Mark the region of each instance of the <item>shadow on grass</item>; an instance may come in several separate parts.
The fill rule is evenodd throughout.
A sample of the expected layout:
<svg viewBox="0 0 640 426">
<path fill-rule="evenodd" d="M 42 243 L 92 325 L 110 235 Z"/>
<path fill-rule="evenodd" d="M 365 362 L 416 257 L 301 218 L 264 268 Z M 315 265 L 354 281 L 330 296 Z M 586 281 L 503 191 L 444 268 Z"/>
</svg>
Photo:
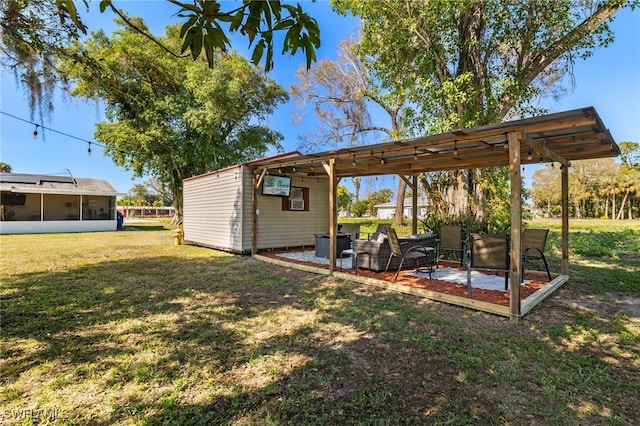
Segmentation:
<svg viewBox="0 0 640 426">
<path fill-rule="evenodd" d="M 168 228 L 162 225 L 125 225 L 122 230 L 118 230 L 121 232 L 126 231 L 165 231 L 170 228 Z"/>
<path fill-rule="evenodd" d="M 508 422 L 585 423 L 610 420 L 629 421 L 635 413 L 638 384 L 631 381 L 619 348 L 600 345 L 600 336 L 638 336 L 625 321 L 595 316 L 576 318 L 576 311 L 564 307 L 556 323 L 514 324 L 497 317 L 352 284 L 238 257 L 180 259 L 169 256 L 136 260 L 108 261 L 59 273 L 17 275 L 2 285 L 9 290 L 3 301 L 3 347 L 2 381 L 19 387 L 4 400 L 16 407 L 29 406 L 45 393 L 58 393 L 55 403 L 72 408 L 71 422 L 101 424 L 132 422 L 143 424 L 368 424 L 481 423 Z M 86 387 L 99 390 L 78 406 L 72 395 Z M 37 388 L 30 388 L 25 376 L 40 378 Z M 632 346 L 635 337 L 627 337 L 623 344 Z M 579 346 L 562 343 L 579 338 Z"/>
</svg>

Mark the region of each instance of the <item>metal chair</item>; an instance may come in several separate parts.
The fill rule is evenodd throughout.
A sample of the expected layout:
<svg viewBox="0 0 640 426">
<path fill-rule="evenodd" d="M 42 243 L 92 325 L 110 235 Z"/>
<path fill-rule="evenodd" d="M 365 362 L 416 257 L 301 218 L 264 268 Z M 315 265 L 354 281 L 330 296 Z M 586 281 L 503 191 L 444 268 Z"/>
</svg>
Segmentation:
<svg viewBox="0 0 640 426">
<path fill-rule="evenodd" d="M 523 231 L 522 242 L 522 267 L 521 280 L 523 281 L 527 261 L 532 260 L 542 260 L 544 264 L 548 277 L 549 281 L 551 281 L 551 276 L 546 258 L 545 257 L 544 252 L 549 229 L 530 229 L 528 228 Z"/>
<path fill-rule="evenodd" d="M 463 264 L 465 248 L 465 243 L 463 237 L 463 230 L 461 225 L 441 225 L 440 230 L 437 258 L 439 259 L 441 253 L 445 251 L 454 252 L 460 252 L 460 264 L 462 267 Z"/>
<path fill-rule="evenodd" d="M 389 224 L 379 223 L 376 228 L 375 232 L 367 234 L 367 239 L 369 240 L 376 239 L 379 234 L 381 233 L 385 234 L 385 229 L 390 226 L 388 225 Z"/>
<path fill-rule="evenodd" d="M 430 279 L 433 268 L 436 262 L 435 255 L 435 250 L 433 247 L 411 246 L 403 249 L 403 245 L 408 246 L 409 243 L 400 244 L 396 231 L 392 227 L 387 227 L 385 230 L 391 251 L 385 270 L 387 272 L 393 256 L 401 258 L 399 267 L 393 281 L 396 281 L 405 259 L 413 259 L 418 269 L 420 259 L 424 259 Z"/>
<path fill-rule="evenodd" d="M 508 284 L 510 264 L 509 241 L 507 235 L 484 235 L 483 234 L 471 234 L 470 249 L 467 259 L 467 277 L 468 297 L 472 298 L 471 275 L 471 269 L 487 270 L 505 273 L 505 292 L 508 288 Z"/>
<path fill-rule="evenodd" d="M 341 225 L 341 232 L 345 233 L 350 235 L 351 247 L 353 247 L 353 241 L 360 238 L 360 224 L 358 223 L 344 223 L 342 224 Z"/>
</svg>

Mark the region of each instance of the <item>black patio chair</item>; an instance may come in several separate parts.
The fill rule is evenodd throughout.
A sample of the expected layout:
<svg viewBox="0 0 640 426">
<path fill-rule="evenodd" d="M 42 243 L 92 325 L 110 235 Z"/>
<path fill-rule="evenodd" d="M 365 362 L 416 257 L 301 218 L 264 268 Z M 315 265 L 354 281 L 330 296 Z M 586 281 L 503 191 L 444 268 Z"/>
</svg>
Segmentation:
<svg viewBox="0 0 640 426">
<path fill-rule="evenodd" d="M 530 229 L 528 228 L 523 231 L 522 242 L 522 269 L 521 280 L 524 281 L 525 268 L 528 261 L 532 260 L 537 261 L 542 260 L 544 264 L 548 277 L 549 281 L 551 281 L 551 276 L 546 258 L 544 254 L 549 229 Z"/>
<path fill-rule="evenodd" d="M 439 231 L 440 231 L 437 256 L 439 261 L 440 256 L 442 252 L 460 252 L 460 264 L 462 267 L 463 264 L 465 248 L 465 243 L 463 237 L 463 230 L 461 225 L 442 225 Z"/>
<path fill-rule="evenodd" d="M 505 292 L 508 288 L 508 284 L 510 264 L 509 241 L 507 235 L 486 235 L 473 233 L 475 234 L 471 234 L 470 249 L 467 258 L 467 277 L 468 297 L 472 298 L 471 275 L 471 269 L 486 270 L 505 273 Z"/>
<path fill-rule="evenodd" d="M 408 242 L 400 244 L 396 231 L 391 227 L 387 227 L 384 231 L 387 237 L 391 251 L 385 270 L 387 272 L 393 257 L 400 257 L 401 259 L 394 281 L 396 281 L 405 259 L 414 259 L 417 270 L 419 264 L 419 260 L 423 259 L 431 280 L 431 274 L 436 261 L 435 256 L 435 250 L 433 247 L 415 246 L 410 246 Z"/>
</svg>

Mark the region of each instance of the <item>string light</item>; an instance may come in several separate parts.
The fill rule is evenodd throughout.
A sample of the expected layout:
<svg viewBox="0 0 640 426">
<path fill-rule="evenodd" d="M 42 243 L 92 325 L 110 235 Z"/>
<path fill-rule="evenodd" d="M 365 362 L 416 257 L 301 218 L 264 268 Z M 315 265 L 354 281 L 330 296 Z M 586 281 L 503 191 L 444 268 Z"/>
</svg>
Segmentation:
<svg viewBox="0 0 640 426">
<path fill-rule="evenodd" d="M 352 166 L 354 166 L 355 168 L 356 164 L 356 157 L 354 153 L 353 155 Z"/>
<path fill-rule="evenodd" d="M 108 148 L 107 146 L 102 144 L 75 136 L 37 123 L 16 116 L 5 112 L 0 110 L 0 114 L 2 114 L 21 121 L 34 125 L 35 127 L 33 134 L 33 138 L 37 140 L 38 134 L 38 129 L 41 128 L 45 130 L 65 136 L 83 142 L 90 144 L 96 145 L 103 148 Z M 125 151 L 109 148 L 124 155 L 128 154 Z"/>
<path fill-rule="evenodd" d="M 454 148 L 453 155 L 456 156 L 458 155 L 457 143 L 458 142 L 454 140 Z"/>
<path fill-rule="evenodd" d="M 381 152 L 380 164 L 384 165 L 385 163 L 386 165 L 386 159 L 384 157 L 384 152 Z"/>
<path fill-rule="evenodd" d="M 531 148 L 529 148 L 527 158 L 527 160 L 530 160 L 528 161 L 532 160 L 532 152 Z"/>
<path fill-rule="evenodd" d="M 87 150 L 88 156 L 91 156 L 92 153 L 91 148 L 91 142 L 89 142 L 88 147 L 88 152 Z"/>
<path fill-rule="evenodd" d="M 417 147 L 414 147 L 414 153 L 413 157 L 414 161 L 416 161 L 418 157 L 417 152 Z"/>
</svg>

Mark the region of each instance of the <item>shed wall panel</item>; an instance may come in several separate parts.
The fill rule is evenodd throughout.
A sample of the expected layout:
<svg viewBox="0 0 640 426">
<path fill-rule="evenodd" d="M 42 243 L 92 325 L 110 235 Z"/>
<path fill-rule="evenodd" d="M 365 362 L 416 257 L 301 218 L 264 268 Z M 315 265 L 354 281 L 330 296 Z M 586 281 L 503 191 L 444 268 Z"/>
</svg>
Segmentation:
<svg viewBox="0 0 640 426">
<path fill-rule="evenodd" d="M 243 231 L 242 238 L 243 253 L 250 253 L 252 248 L 253 209 L 253 204 L 252 200 L 254 177 L 252 169 L 250 167 L 242 166 L 243 191 L 243 204 L 242 227 Z"/>
<path fill-rule="evenodd" d="M 308 179 L 303 180 L 294 176 L 291 186 L 309 188 L 309 211 L 282 211 L 282 197 L 268 196 L 258 195 L 258 208 L 261 212 L 258 216 L 258 235 L 257 246 L 259 250 L 264 249 L 305 246 L 314 246 L 316 233 L 327 233 L 329 229 L 329 190 L 328 181 Z"/>
<path fill-rule="evenodd" d="M 183 211 L 184 215 L 183 228 L 185 241 L 235 252 L 242 252 L 242 237 L 243 193 L 242 180 L 240 175 L 241 169 L 235 168 L 216 173 L 208 174 L 196 179 L 191 179 L 184 182 L 184 198 Z"/>
</svg>

